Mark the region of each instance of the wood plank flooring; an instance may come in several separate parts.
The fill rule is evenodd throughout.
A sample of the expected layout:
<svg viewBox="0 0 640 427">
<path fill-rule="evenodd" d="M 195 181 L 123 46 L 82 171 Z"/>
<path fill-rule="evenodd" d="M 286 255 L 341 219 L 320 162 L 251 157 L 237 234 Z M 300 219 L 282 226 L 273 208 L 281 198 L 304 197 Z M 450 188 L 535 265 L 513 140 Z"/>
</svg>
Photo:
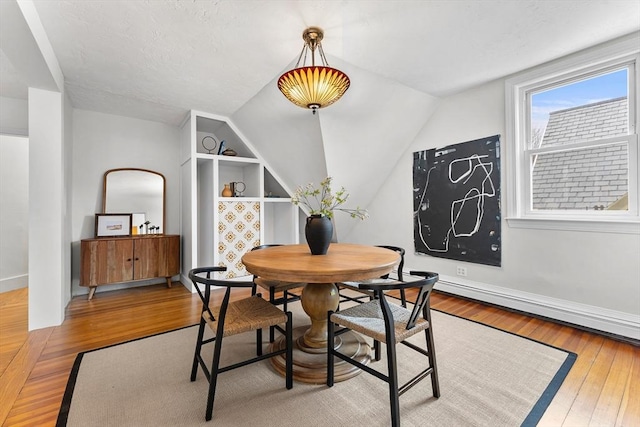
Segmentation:
<svg viewBox="0 0 640 427">
<path fill-rule="evenodd" d="M 193 324 L 198 321 L 200 306 L 198 297 L 177 283 L 171 288 L 161 285 L 100 293 L 90 302 L 84 297 L 73 298 L 66 311 L 66 319 L 61 326 L 27 333 L 27 290 L 0 293 L 0 422 L 4 426 L 54 426 L 69 373 L 77 353 Z M 577 353 L 578 359 L 540 423 L 541 426 L 640 426 L 640 347 L 595 334 L 445 294 L 435 293 L 432 299 L 433 308 L 483 323 Z"/>
</svg>

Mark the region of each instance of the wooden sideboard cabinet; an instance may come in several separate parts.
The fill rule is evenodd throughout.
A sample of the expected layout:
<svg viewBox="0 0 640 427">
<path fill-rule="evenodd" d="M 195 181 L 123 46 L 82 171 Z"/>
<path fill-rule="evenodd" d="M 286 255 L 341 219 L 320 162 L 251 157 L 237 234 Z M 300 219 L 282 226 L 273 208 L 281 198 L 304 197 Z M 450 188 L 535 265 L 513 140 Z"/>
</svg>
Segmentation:
<svg viewBox="0 0 640 427">
<path fill-rule="evenodd" d="M 97 286 L 116 283 L 164 277 L 166 278 L 168 287 L 171 287 L 171 277 L 178 274 L 180 270 L 180 235 L 145 235 L 126 237 L 85 239 L 81 241 L 81 260 L 80 285 L 90 288 L 88 299 L 92 299 Z"/>
</svg>

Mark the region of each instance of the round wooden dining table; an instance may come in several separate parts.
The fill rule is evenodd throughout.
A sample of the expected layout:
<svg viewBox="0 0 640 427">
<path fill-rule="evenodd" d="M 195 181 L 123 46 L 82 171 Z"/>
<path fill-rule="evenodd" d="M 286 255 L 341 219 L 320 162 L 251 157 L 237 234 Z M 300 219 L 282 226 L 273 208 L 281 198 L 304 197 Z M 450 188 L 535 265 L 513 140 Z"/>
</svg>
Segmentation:
<svg viewBox="0 0 640 427">
<path fill-rule="evenodd" d="M 332 243 L 326 255 L 312 255 L 306 244 L 276 246 L 248 252 L 242 258 L 242 262 L 250 273 L 268 280 L 305 283 L 301 297 L 303 310 L 309 317 L 311 324 L 294 328 L 294 380 L 306 383 L 319 384 L 326 382 L 327 311 L 338 309 L 339 296 L 336 284 L 340 282 L 364 280 L 380 277 L 391 272 L 400 260 L 399 254 L 388 249 L 366 245 L 342 243 Z M 370 347 L 363 337 L 353 331 L 337 336 L 334 346 L 340 346 L 341 351 L 364 364 L 368 364 L 371 359 Z M 336 360 L 335 373 L 335 381 L 343 381 L 360 373 L 360 369 L 340 360 Z M 285 369 L 285 357 L 275 357 L 270 360 L 277 371 L 284 375 Z M 271 344 L 279 349 L 285 347 L 285 340 L 283 336 Z"/>
</svg>

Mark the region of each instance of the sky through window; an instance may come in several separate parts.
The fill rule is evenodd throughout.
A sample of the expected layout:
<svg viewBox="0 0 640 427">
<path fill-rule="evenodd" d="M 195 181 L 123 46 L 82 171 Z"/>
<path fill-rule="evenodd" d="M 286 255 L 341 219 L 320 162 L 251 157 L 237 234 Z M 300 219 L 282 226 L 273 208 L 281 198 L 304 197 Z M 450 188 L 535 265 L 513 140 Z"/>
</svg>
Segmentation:
<svg viewBox="0 0 640 427">
<path fill-rule="evenodd" d="M 551 112 L 585 105 L 601 101 L 628 96 L 628 83 L 627 68 L 606 74 L 572 83 L 532 95 L 531 120 L 532 129 L 545 129 Z"/>
</svg>

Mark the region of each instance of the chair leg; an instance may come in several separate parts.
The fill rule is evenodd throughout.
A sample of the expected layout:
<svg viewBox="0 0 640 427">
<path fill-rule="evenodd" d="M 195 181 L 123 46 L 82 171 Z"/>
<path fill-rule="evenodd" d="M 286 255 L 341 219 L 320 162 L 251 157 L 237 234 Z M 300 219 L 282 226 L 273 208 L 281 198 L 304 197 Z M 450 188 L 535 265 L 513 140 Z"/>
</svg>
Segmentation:
<svg viewBox="0 0 640 427">
<path fill-rule="evenodd" d="M 293 386 L 293 330 L 292 313 L 287 311 L 286 339 L 286 388 L 290 390 Z"/>
<path fill-rule="evenodd" d="M 434 342 L 433 333 L 432 329 L 430 327 L 425 330 L 428 355 L 429 363 L 432 370 L 431 377 L 433 394 L 435 398 L 440 398 L 440 392 L 438 375 Z"/>
<path fill-rule="evenodd" d="M 332 387 L 334 384 L 334 347 L 335 325 L 330 319 L 333 312 L 329 310 L 327 318 L 328 319 L 327 328 L 327 378 L 326 383 L 328 387 Z"/>
<path fill-rule="evenodd" d="M 201 351 L 202 344 L 206 321 L 201 317 L 195 351 L 194 356 L 191 373 L 190 379 L 192 382 L 196 380 L 197 373 L 199 361 L 198 359 Z"/>
<path fill-rule="evenodd" d="M 222 337 L 216 337 L 214 344 L 214 351 L 212 364 L 210 376 L 211 376 L 209 386 L 207 401 L 206 413 L 205 417 L 206 421 L 210 421 L 212 419 L 213 411 L 213 407 L 217 381 L 222 343 Z"/>
<path fill-rule="evenodd" d="M 407 306 L 406 296 L 405 291 L 406 290 L 402 289 L 400 290 L 401 302 L 402 307 L 406 308 Z"/>
<path fill-rule="evenodd" d="M 376 361 L 380 361 L 381 359 L 381 350 L 380 341 L 376 340 L 374 340 L 374 360 Z"/>
<path fill-rule="evenodd" d="M 391 415 L 391 423 L 392 427 L 400 427 L 400 416 L 399 397 L 396 358 L 396 345 L 392 342 L 388 342 L 387 347 L 388 378 Z"/>
<path fill-rule="evenodd" d="M 274 326 L 270 326 L 269 331 L 269 342 L 272 343 L 275 341 L 275 328 Z M 275 291 L 273 287 L 269 287 L 269 302 L 274 305 L 275 297 Z M 286 311 L 286 310 L 287 309 L 283 310 Z"/>
<path fill-rule="evenodd" d="M 257 329 L 256 332 L 256 352 L 257 356 L 262 356 L 263 352 L 262 347 L 262 329 Z"/>
</svg>

